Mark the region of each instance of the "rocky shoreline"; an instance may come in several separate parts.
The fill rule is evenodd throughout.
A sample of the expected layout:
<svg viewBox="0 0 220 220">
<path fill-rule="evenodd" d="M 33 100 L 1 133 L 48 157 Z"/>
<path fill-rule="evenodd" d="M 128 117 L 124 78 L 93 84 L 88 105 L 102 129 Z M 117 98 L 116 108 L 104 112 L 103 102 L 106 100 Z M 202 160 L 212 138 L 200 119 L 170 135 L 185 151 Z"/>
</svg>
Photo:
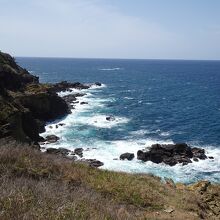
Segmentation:
<svg viewBox="0 0 220 220">
<path fill-rule="evenodd" d="M 80 155 L 75 152 L 71 152 L 67 149 L 57 149 L 49 148 L 47 149 L 43 146 L 45 145 L 59 141 L 59 137 L 52 135 L 45 138 L 41 137 L 39 134 L 45 131 L 46 122 L 55 120 L 67 116 L 74 108 L 74 104 L 78 103 L 83 105 L 89 104 L 86 102 L 79 103 L 77 97 L 84 96 L 83 90 L 88 89 L 92 86 L 101 86 L 102 84 L 98 82 L 91 84 L 84 84 L 77 82 L 72 83 L 64 81 L 56 84 L 45 84 L 39 83 L 38 77 L 33 76 L 26 70 L 17 65 L 14 59 L 9 55 L 4 53 L 0 53 L 0 126 L 0 138 L 19 140 L 17 141 L 27 142 L 33 146 L 40 149 L 40 144 L 44 150 L 45 148 L 47 153 L 60 155 L 70 159 L 88 163 L 91 162 L 90 164 L 97 167 L 103 165 L 103 163 L 99 161 L 86 160 L 83 158 L 83 149 L 81 149 Z M 209 159 L 215 159 L 212 157 L 207 157 L 204 149 L 192 147 L 184 143 L 182 144 L 164 145 L 156 144 L 151 146 L 150 149 L 139 150 L 137 153 L 137 159 L 145 162 L 150 161 L 157 164 L 162 163 L 173 166 L 179 163 L 185 165 L 192 163 L 194 161 Z M 131 160 L 136 156 L 132 153 L 125 153 L 119 156 L 119 160 Z M 72 91 L 73 88 L 83 92 L 66 95 L 62 97 L 58 96 L 59 91 L 60 92 Z M 113 121 L 115 120 L 114 116 L 107 116 L 106 121 Z M 62 123 L 58 123 L 55 128 L 66 125 Z"/>
</svg>

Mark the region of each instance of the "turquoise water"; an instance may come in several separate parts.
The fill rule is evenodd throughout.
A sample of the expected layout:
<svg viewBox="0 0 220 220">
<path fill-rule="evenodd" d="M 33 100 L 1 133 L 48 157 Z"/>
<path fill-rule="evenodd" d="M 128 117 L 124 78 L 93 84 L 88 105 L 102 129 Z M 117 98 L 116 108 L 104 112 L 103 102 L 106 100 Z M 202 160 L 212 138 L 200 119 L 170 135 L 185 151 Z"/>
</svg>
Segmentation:
<svg viewBox="0 0 220 220">
<path fill-rule="evenodd" d="M 114 60 L 92 59 L 17 58 L 18 63 L 40 77 L 40 82 L 56 82 L 64 80 L 86 82 L 94 82 L 98 81 L 104 84 L 101 88 L 94 87 L 84 92 L 88 94 L 80 99 L 89 103 L 88 105 L 77 105 L 73 113 L 62 120 L 66 125 L 57 129 L 46 128 L 46 134 L 55 134 L 61 137 L 61 141 L 53 146 L 73 149 L 80 146 L 88 150 L 83 153 L 86 158 L 95 158 L 104 162 L 104 169 L 141 173 L 152 173 L 164 177 L 170 177 L 177 181 L 189 183 L 201 179 L 208 179 L 215 182 L 220 182 L 220 61 L 176 61 L 154 60 Z M 135 152 L 157 142 L 164 143 L 185 142 L 194 146 L 205 147 L 207 154 L 215 157 L 215 161 L 209 160 L 195 162 L 186 166 L 178 165 L 172 168 L 162 164 L 158 165 L 148 162 L 144 163 L 135 159 L 131 161 L 125 161 L 113 160 L 119 157 L 122 152 Z M 106 122 L 105 117 L 112 114 L 117 120 L 110 122 Z"/>
</svg>

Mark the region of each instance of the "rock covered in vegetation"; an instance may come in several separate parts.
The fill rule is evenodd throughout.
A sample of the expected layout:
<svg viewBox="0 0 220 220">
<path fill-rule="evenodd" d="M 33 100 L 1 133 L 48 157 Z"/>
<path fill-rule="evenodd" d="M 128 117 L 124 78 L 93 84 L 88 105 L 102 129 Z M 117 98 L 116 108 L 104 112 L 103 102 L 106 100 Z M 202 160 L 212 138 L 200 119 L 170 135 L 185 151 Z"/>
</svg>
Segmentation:
<svg viewBox="0 0 220 220">
<path fill-rule="evenodd" d="M 181 163 L 184 165 L 188 165 L 186 164 L 192 163 L 191 159 L 206 159 L 207 157 L 205 154 L 205 150 L 200 148 L 192 148 L 186 144 L 185 143 L 182 143 L 178 144 L 170 144 L 166 145 L 156 144 L 152 145 L 150 149 L 148 151 L 144 151 L 140 150 L 137 153 L 137 159 L 144 161 L 151 161 L 158 164 L 163 162 L 164 163 L 168 165 L 173 166 L 177 164 L 177 163 Z"/>
</svg>

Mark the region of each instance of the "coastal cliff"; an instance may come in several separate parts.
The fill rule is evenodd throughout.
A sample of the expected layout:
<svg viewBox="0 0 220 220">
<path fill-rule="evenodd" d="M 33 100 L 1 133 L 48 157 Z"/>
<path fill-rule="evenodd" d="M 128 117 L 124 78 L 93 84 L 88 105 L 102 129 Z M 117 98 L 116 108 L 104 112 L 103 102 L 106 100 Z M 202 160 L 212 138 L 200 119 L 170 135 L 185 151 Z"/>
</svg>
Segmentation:
<svg viewBox="0 0 220 220">
<path fill-rule="evenodd" d="M 44 130 L 45 121 L 53 120 L 64 116 L 69 113 L 69 109 L 67 103 L 57 95 L 55 91 L 52 90 L 53 86 L 39 83 L 38 77 L 33 76 L 26 70 L 17 65 L 14 59 L 9 55 L 1 52 L 0 55 L 0 138 L 13 138 L 20 141 L 27 142 L 37 142 L 40 140 L 39 133 Z"/>
<path fill-rule="evenodd" d="M 70 107 L 67 102 L 56 94 L 71 87 L 88 89 L 88 86 L 77 83 L 70 83 L 64 82 L 53 85 L 39 83 L 38 78 L 32 75 L 26 70 L 17 65 L 15 61 L 10 55 L 0 52 L 0 219 L 127 219 L 220 219 L 220 186 L 216 184 L 211 184 L 207 181 L 202 181 L 188 186 L 181 183 L 175 183 L 170 179 L 163 179 L 150 175 L 119 173 L 97 169 L 54 154 L 45 154 L 40 152 L 38 142 L 43 140 L 38 134 L 44 131 L 45 122 L 63 117 L 70 112 Z M 158 151 L 154 152 L 155 146 L 149 152 L 139 152 L 138 158 L 144 161 L 149 160 L 154 161 L 156 155 L 157 163 L 165 159 L 160 155 L 158 162 Z M 167 153 L 171 146 L 156 146 Z M 32 149 L 30 145 L 34 146 L 38 149 Z M 75 97 L 68 97 L 65 99 L 72 99 Z"/>
</svg>

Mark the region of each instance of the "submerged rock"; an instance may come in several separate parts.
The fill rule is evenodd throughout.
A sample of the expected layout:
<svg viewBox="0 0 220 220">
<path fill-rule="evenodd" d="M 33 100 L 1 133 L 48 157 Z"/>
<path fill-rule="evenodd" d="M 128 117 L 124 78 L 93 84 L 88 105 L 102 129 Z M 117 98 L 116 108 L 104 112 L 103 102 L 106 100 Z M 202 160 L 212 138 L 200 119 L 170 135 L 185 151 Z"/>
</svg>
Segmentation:
<svg viewBox="0 0 220 220">
<path fill-rule="evenodd" d="M 125 153 L 120 155 L 120 160 L 125 160 L 126 159 L 130 161 L 131 160 L 133 160 L 134 156 L 134 154 L 132 153 Z"/>
<path fill-rule="evenodd" d="M 163 162 L 164 163 L 168 165 L 173 166 L 177 164 L 178 163 L 182 163 L 182 165 L 186 165 L 193 162 L 191 161 L 192 157 L 195 162 L 199 159 L 206 159 L 207 157 L 205 154 L 205 150 L 200 148 L 192 148 L 186 144 L 185 143 L 181 143 L 179 144 L 172 144 L 164 145 L 156 144 L 152 145 L 149 151 L 144 152 L 146 151 L 139 150 L 137 153 L 137 158 L 138 160 L 147 161 L 151 161 L 158 164 Z"/>
</svg>

